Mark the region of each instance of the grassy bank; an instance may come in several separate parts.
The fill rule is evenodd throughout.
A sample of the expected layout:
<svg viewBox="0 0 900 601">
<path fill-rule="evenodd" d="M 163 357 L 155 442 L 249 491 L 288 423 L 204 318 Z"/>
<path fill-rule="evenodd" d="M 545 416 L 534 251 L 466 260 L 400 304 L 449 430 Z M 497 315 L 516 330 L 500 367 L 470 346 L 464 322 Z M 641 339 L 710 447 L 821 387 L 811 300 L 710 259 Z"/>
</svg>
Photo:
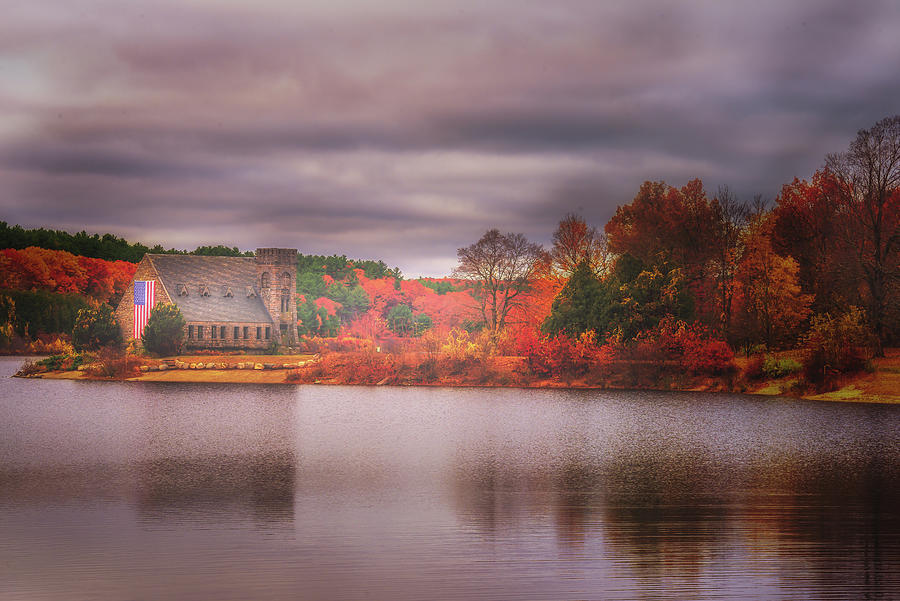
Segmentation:
<svg viewBox="0 0 900 601">
<path fill-rule="evenodd" d="M 797 392 L 798 375 L 790 374 L 783 377 L 748 380 L 742 376 L 749 360 L 738 360 L 738 373 L 698 377 L 683 373 L 673 373 L 663 365 L 634 362 L 621 362 L 608 366 L 605 370 L 554 378 L 541 378 L 531 373 L 524 357 L 486 357 L 478 360 L 442 361 L 420 353 L 331 353 L 321 356 L 306 354 L 254 356 L 250 355 L 185 355 L 164 359 L 131 358 L 126 379 L 130 381 L 232 383 L 433 386 L 489 386 L 535 388 L 641 389 L 695 391 L 733 391 L 759 395 L 789 395 L 817 401 L 900 403 L 900 349 L 888 349 L 885 357 L 873 359 L 871 370 L 840 377 L 835 390 L 817 394 Z M 33 376 L 54 379 L 111 379 L 73 370 L 38 373 Z M 180 367 L 174 369 L 168 368 L 173 362 Z"/>
</svg>

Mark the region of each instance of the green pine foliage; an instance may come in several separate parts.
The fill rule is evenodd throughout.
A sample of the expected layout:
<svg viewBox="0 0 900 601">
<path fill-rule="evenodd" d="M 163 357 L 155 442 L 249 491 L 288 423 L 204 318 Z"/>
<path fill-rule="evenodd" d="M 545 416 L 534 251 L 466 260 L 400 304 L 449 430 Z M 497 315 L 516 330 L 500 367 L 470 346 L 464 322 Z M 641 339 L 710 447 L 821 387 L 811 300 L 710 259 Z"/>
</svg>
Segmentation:
<svg viewBox="0 0 900 601">
<path fill-rule="evenodd" d="M 149 319 L 142 336 L 142 341 L 145 349 L 150 352 L 162 356 L 169 356 L 179 354 L 183 343 L 184 335 L 185 321 L 178 307 L 173 304 L 158 303 L 151 312 Z"/>
<path fill-rule="evenodd" d="M 298 321 L 299 319 L 298 332 L 300 336 L 315 336 L 319 334 L 320 324 L 317 305 L 310 297 L 306 301 L 298 305 Z"/>
<path fill-rule="evenodd" d="M 399 268 L 389 268 L 382 260 L 350 260 L 344 255 L 333 255 L 329 256 L 319 255 L 305 255 L 301 253 L 298 256 L 297 270 L 299 283 L 300 276 L 305 273 L 314 273 L 320 276 L 324 274 L 341 281 L 346 280 L 355 269 L 362 269 L 365 276 L 371 279 L 377 279 L 385 277 L 403 278 Z"/>
<path fill-rule="evenodd" d="M 542 325 L 542 331 L 553 336 L 562 333 L 574 339 L 587 331 L 603 333 L 609 329 L 608 308 L 612 301 L 607 287 L 599 279 L 586 261 L 582 261 L 578 265 L 567 283 L 554 300 L 551 308 L 551 312 Z"/>
<path fill-rule="evenodd" d="M 317 298 L 325 296 L 328 286 L 322 277 L 321 273 L 314 271 L 305 271 L 303 272 L 298 272 L 297 279 L 297 292 L 309 298 Z"/>
<path fill-rule="evenodd" d="M 454 286 L 453 283 L 445 280 L 439 280 L 439 281 L 423 278 L 419 278 L 418 280 L 422 285 L 435 291 L 439 295 L 443 295 L 449 292 L 454 292 L 463 288 L 462 286 L 458 287 Z"/>
<path fill-rule="evenodd" d="M 12 226 L 0 220 L 0 248 L 24 249 L 31 246 L 53 250 L 62 250 L 81 256 L 97 258 L 111 261 L 122 260 L 134 263 L 139 262 L 146 253 L 163 254 L 189 254 L 211 256 L 255 256 L 252 251 L 241 252 L 238 248 L 221 245 L 211 246 L 201 246 L 190 252 L 172 248 L 166 249 L 158 244 L 152 247 L 137 243 L 130 243 L 126 240 L 109 233 L 103 234 L 89 234 L 84 231 L 73 234 L 61 230 L 35 229 L 25 229 L 18 225 Z"/>
<path fill-rule="evenodd" d="M 90 308 L 88 301 L 81 295 L 73 293 L 60 294 L 42 290 L 29 291 L 15 290 L 0 290 L 0 323 L 12 324 L 17 335 L 26 338 L 33 338 L 40 334 L 71 334 L 79 311 Z"/>
<path fill-rule="evenodd" d="M 368 310 L 370 306 L 370 299 L 362 286 L 358 284 L 350 286 L 335 282 L 328 287 L 324 296 L 332 300 L 341 304 L 338 314 L 342 321 L 346 322 L 350 321 L 360 314 Z"/>
<path fill-rule="evenodd" d="M 238 247 L 229 247 L 219 244 L 221 245 L 209 246 L 200 246 L 190 253 L 191 255 L 210 256 L 250 257 L 252 257 L 256 254 L 252 251 L 246 251 L 242 252 Z"/>
<path fill-rule="evenodd" d="M 331 337 L 336 336 L 340 327 L 340 321 L 336 315 L 329 315 L 327 311 L 324 307 L 318 307 L 312 299 L 308 298 L 306 301 L 298 305 L 298 335 L 313 337 L 311 336 Z"/>
<path fill-rule="evenodd" d="M 109 305 L 104 303 L 96 309 L 82 309 L 78 312 L 72 332 L 72 342 L 76 350 L 95 350 L 105 346 L 120 345 L 123 341 L 120 327 L 116 320 L 112 309 Z"/>
<path fill-rule="evenodd" d="M 416 315 L 408 305 L 404 304 L 398 304 L 391 308 L 387 315 L 387 322 L 390 330 L 399 336 L 419 336 L 427 330 L 430 329 L 433 324 L 431 317 L 424 313 Z"/>
</svg>

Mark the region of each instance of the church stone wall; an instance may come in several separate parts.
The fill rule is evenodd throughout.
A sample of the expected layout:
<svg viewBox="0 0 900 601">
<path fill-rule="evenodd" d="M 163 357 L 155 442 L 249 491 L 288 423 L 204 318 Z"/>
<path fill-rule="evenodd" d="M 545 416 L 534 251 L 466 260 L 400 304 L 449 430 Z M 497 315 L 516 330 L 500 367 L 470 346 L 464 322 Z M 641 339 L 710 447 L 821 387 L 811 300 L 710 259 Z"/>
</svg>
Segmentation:
<svg viewBox="0 0 900 601">
<path fill-rule="evenodd" d="M 155 303 L 173 304 L 162 284 L 158 275 L 149 258 L 145 256 L 139 263 L 132 281 L 127 287 L 121 300 L 114 313 L 117 320 L 122 330 L 124 340 L 131 340 L 134 324 L 134 308 L 133 304 L 134 298 L 134 281 L 155 281 Z M 140 346 L 141 342 L 139 337 L 136 341 Z"/>
<path fill-rule="evenodd" d="M 270 248 L 258 248 L 256 252 L 257 278 L 261 299 L 274 322 L 275 338 L 280 344 L 295 344 L 297 340 L 296 275 L 298 249 Z M 282 326 L 286 326 L 282 334 Z"/>
<path fill-rule="evenodd" d="M 296 275 L 297 249 L 261 248 L 256 251 L 257 284 L 262 302 L 272 318 L 274 323 L 238 322 L 190 322 L 185 325 L 185 349 L 215 348 L 226 349 L 238 348 L 253 349 L 266 349 L 273 340 L 280 344 L 297 344 Z M 145 256 L 138 265 L 132 282 L 127 288 L 115 312 L 115 316 L 119 323 L 125 340 L 131 340 L 133 327 L 133 281 L 155 281 L 155 303 L 174 304 L 165 288 L 149 257 Z M 210 329 L 212 325 L 226 328 L 226 337 L 212 339 Z M 242 333 L 245 326 L 251 329 L 248 339 L 233 337 L 233 329 L 237 325 Z M 264 333 L 266 327 L 271 327 L 271 337 L 267 340 L 263 334 L 259 340 L 255 338 L 256 327 L 261 327 Z M 204 336 L 202 340 L 196 337 L 196 327 L 204 327 Z M 188 326 L 194 326 L 194 338 L 188 338 Z M 136 342 L 142 344 L 139 337 Z"/>
</svg>

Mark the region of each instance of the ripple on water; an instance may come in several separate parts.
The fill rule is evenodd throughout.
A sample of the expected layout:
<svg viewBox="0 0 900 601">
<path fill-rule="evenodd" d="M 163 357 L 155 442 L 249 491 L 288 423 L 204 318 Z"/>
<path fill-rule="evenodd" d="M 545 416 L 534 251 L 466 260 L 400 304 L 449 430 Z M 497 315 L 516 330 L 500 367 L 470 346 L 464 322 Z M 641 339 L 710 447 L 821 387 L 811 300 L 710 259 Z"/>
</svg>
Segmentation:
<svg viewBox="0 0 900 601">
<path fill-rule="evenodd" d="M 19 380 L 2 377 L 0 385 L 0 599 L 261 599 L 637 599 L 900 599 L 900 407 L 809 402 L 730 395 L 547 390 L 240 386 Z M 0 372 L 11 374 L 19 361 L 2 358 Z"/>
</svg>

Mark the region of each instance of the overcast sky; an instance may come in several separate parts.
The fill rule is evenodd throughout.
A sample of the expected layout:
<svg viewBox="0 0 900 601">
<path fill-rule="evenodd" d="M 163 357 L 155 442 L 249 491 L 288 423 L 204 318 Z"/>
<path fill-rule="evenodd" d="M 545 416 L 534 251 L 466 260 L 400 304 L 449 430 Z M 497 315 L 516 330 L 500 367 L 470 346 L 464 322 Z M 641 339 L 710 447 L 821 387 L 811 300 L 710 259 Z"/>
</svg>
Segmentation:
<svg viewBox="0 0 900 601">
<path fill-rule="evenodd" d="M 145 2 L 67 0 L 63 2 L 4 2 L 0 24 L 0 219 L 25 226 L 115 233 L 133 241 L 186 248 L 218 243 L 250 249 L 260 246 L 296 246 L 302 252 L 382 259 L 409 275 L 447 275 L 456 264 L 456 248 L 473 243 L 489 228 L 518 232 L 546 244 L 561 216 L 574 210 L 599 227 L 649 179 L 680 186 L 698 176 L 711 194 L 724 183 L 743 197 L 775 197 L 784 182 L 813 175 L 827 153 L 844 150 L 858 131 L 900 110 L 900 3 L 831 1 L 583 1 L 279 1 L 157 0 Z"/>
</svg>

